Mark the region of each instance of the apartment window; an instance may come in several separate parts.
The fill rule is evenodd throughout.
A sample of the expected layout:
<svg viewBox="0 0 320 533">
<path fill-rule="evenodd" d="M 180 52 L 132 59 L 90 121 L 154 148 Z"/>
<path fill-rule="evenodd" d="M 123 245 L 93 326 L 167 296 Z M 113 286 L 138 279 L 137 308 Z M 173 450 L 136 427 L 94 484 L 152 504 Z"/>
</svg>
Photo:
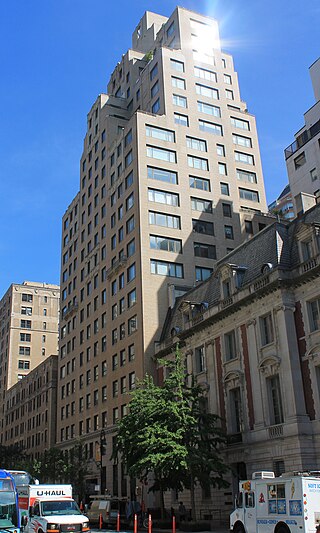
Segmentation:
<svg viewBox="0 0 320 533">
<path fill-rule="evenodd" d="M 125 365 L 126 361 L 126 349 L 125 351 L 124 349 L 120 351 L 120 366 L 123 367 Z"/>
<path fill-rule="evenodd" d="M 130 217 L 126 223 L 126 233 L 128 234 L 132 232 L 135 226 L 135 222 L 134 215 L 131 217 Z"/>
<path fill-rule="evenodd" d="M 160 148 L 149 146 L 147 146 L 147 156 L 150 157 L 163 161 L 176 163 L 176 153 L 175 151 L 167 150 Z"/>
<path fill-rule="evenodd" d="M 236 128 L 249 131 L 250 129 L 250 127 L 249 122 L 244 120 L 233 117 L 230 118 L 231 124 L 231 125 L 235 127 Z"/>
<path fill-rule="evenodd" d="M 227 167 L 225 163 L 218 163 L 218 171 L 220 175 L 227 175 Z"/>
<path fill-rule="evenodd" d="M 129 317 L 128 324 L 128 335 L 130 335 L 136 331 L 137 329 L 137 315 L 134 316 L 130 318 Z"/>
<path fill-rule="evenodd" d="M 20 320 L 20 327 L 24 329 L 31 329 L 31 320 Z"/>
<path fill-rule="evenodd" d="M 207 144 L 205 140 L 203 140 L 187 136 L 186 139 L 188 149 L 189 148 L 197 150 L 204 152 L 207 152 Z"/>
<path fill-rule="evenodd" d="M 236 335 L 235 330 L 232 330 L 224 335 L 225 360 L 228 361 L 234 359 L 237 357 L 236 343 Z"/>
<path fill-rule="evenodd" d="M 211 105 L 204 102 L 198 101 L 197 103 L 198 107 L 198 111 L 212 116 L 219 117 L 221 116 L 220 108 L 216 106 Z"/>
<path fill-rule="evenodd" d="M 184 72 L 184 63 L 173 59 L 170 59 L 170 62 L 171 68 L 179 72 Z"/>
<path fill-rule="evenodd" d="M 120 387 L 121 393 L 122 394 L 126 393 L 126 376 L 122 376 L 124 377 L 121 377 L 120 383 Z"/>
<path fill-rule="evenodd" d="M 125 188 L 128 189 L 133 183 L 133 171 L 131 171 L 125 179 Z"/>
<path fill-rule="evenodd" d="M 229 225 L 225 225 L 224 228 L 225 238 L 228 239 L 234 239 L 233 227 Z"/>
<path fill-rule="evenodd" d="M 123 289 L 125 284 L 124 277 L 124 273 L 121 273 L 119 277 L 119 290 Z"/>
<path fill-rule="evenodd" d="M 248 164 L 253 165 L 254 165 L 254 159 L 252 155 L 236 151 L 235 152 L 235 160 L 239 162 Z"/>
<path fill-rule="evenodd" d="M 172 86 L 172 87 L 185 90 L 186 88 L 185 80 L 184 79 L 172 76 L 171 78 Z"/>
<path fill-rule="evenodd" d="M 180 240 L 167 237 L 165 237 L 154 235 L 150 235 L 150 248 L 160 250 L 177 253 L 182 253 L 182 241 Z"/>
<path fill-rule="evenodd" d="M 241 394 L 240 387 L 236 387 L 230 390 L 230 413 L 231 417 L 230 424 L 231 434 L 241 433 L 242 423 L 242 413 Z"/>
<path fill-rule="evenodd" d="M 129 377 L 129 390 L 133 390 L 135 387 L 135 372 L 131 372 L 128 377 Z"/>
<path fill-rule="evenodd" d="M 222 207 L 223 215 L 226 217 L 232 217 L 232 208 L 231 204 L 227 203 L 222 203 Z"/>
<path fill-rule="evenodd" d="M 252 142 L 251 138 L 250 138 L 236 134 L 233 134 L 232 136 L 234 145 L 237 145 L 249 148 L 253 147 L 252 146 Z"/>
<path fill-rule="evenodd" d="M 188 127 L 189 125 L 189 121 L 188 116 L 178 113 L 174 113 L 174 120 L 175 124 L 186 126 Z"/>
<path fill-rule="evenodd" d="M 251 220 L 246 220 L 244 221 L 245 223 L 245 232 L 249 234 L 253 234 L 253 224 Z"/>
<path fill-rule="evenodd" d="M 226 99 L 229 100 L 234 100 L 234 94 L 232 90 L 228 89 L 225 90 Z"/>
<path fill-rule="evenodd" d="M 151 91 L 151 98 L 153 98 L 159 91 L 159 81 L 158 81 L 152 86 Z"/>
<path fill-rule="evenodd" d="M 126 211 L 129 211 L 134 205 L 134 194 L 133 192 L 127 197 L 126 202 Z"/>
<path fill-rule="evenodd" d="M 132 239 L 127 245 L 127 257 L 131 257 L 135 252 L 135 239 Z"/>
<path fill-rule="evenodd" d="M 308 309 L 309 321 L 310 331 L 312 332 L 320 329 L 320 299 L 315 299 L 313 300 L 308 302 L 307 305 Z"/>
<path fill-rule="evenodd" d="M 206 200 L 199 198 L 191 197 L 191 206 L 192 210 L 200 211 L 201 212 L 212 213 L 212 201 Z"/>
<path fill-rule="evenodd" d="M 200 346 L 195 348 L 194 357 L 195 355 L 195 367 L 196 373 L 200 373 L 205 371 L 206 369 L 205 356 L 205 351 L 204 346 Z"/>
<path fill-rule="evenodd" d="M 305 152 L 302 152 L 302 153 L 295 158 L 294 157 L 294 162 L 295 168 L 296 170 L 302 166 L 306 163 L 306 159 Z"/>
<path fill-rule="evenodd" d="M 112 387 L 112 391 L 113 397 L 117 397 L 118 395 L 118 381 L 116 380 L 114 381 L 113 382 Z"/>
<path fill-rule="evenodd" d="M 183 278 L 183 265 L 178 263 L 174 263 L 156 260 L 151 259 L 150 261 L 151 273 L 160 275 L 178 278 Z"/>
<path fill-rule="evenodd" d="M 216 247 L 213 245 L 211 245 L 203 243 L 195 242 L 194 245 L 194 255 L 197 257 L 201 257 L 205 258 L 216 259 Z"/>
<path fill-rule="evenodd" d="M 259 319 L 260 326 L 261 342 L 262 346 L 264 346 L 273 342 L 274 338 L 273 325 L 271 313 L 269 313 Z"/>
<path fill-rule="evenodd" d="M 154 202 L 175 206 L 179 206 L 179 196 L 178 194 L 170 193 L 165 191 L 154 189 L 148 189 L 148 197 L 149 201 Z"/>
<path fill-rule="evenodd" d="M 161 140 L 171 142 L 175 142 L 175 134 L 173 131 L 148 125 L 146 125 L 146 136 L 149 137 L 155 138 Z"/>
<path fill-rule="evenodd" d="M 216 146 L 216 152 L 218 156 L 225 157 L 225 149 L 224 145 L 218 144 Z"/>
<path fill-rule="evenodd" d="M 180 229 L 180 217 L 163 213 L 149 211 L 149 224 L 154 225 L 165 227 L 173 228 L 176 229 Z"/>
<path fill-rule="evenodd" d="M 188 165 L 189 167 L 201 170 L 207 171 L 209 170 L 209 166 L 208 161 L 207 159 L 197 157 L 188 155 L 187 157 Z"/>
<path fill-rule="evenodd" d="M 157 180 L 162 181 L 167 183 L 176 184 L 178 183 L 177 174 L 178 173 L 162 169 L 152 167 L 148 167 L 148 178 Z"/>
<path fill-rule="evenodd" d="M 154 103 L 152 106 L 152 113 L 157 114 L 160 109 L 160 99 L 158 98 Z"/>
<path fill-rule="evenodd" d="M 128 308 L 132 307 L 137 301 L 136 289 L 133 289 L 133 290 L 129 292 L 127 298 L 128 304 Z"/>
<path fill-rule="evenodd" d="M 119 409 L 120 408 L 117 407 L 113 408 L 113 424 L 116 424 L 118 422 L 119 418 Z M 117 466 L 116 464 L 115 466 Z"/>
<path fill-rule="evenodd" d="M 313 168 L 310 172 L 311 181 L 316 181 L 317 179 L 317 169 L 315 168 Z"/>
<path fill-rule="evenodd" d="M 130 345 L 129 344 L 128 351 L 128 358 L 129 362 L 130 362 L 134 361 L 135 357 L 135 348 L 134 344 Z"/>
<path fill-rule="evenodd" d="M 259 202 L 259 196 L 257 191 L 255 191 L 247 189 L 239 188 L 239 194 L 240 198 L 254 202 Z"/>
<path fill-rule="evenodd" d="M 213 134 L 216 135 L 221 136 L 223 135 L 222 126 L 217 124 L 202 120 L 199 120 L 199 127 L 200 131 L 208 132 Z"/>
<path fill-rule="evenodd" d="M 158 64 L 156 64 L 152 69 L 150 72 L 150 79 L 151 81 L 157 76 L 158 72 Z"/>
<path fill-rule="evenodd" d="M 210 181 L 207 179 L 194 176 L 189 176 L 189 184 L 191 188 L 207 191 L 210 191 Z"/>
<path fill-rule="evenodd" d="M 232 80 L 230 75 L 226 74 L 223 75 L 224 83 L 230 85 L 232 84 Z"/>
<path fill-rule="evenodd" d="M 193 229 L 194 232 L 199 233 L 210 235 L 214 235 L 214 226 L 212 222 L 208 222 L 201 220 L 197 220 L 193 219 L 192 221 Z"/>
<path fill-rule="evenodd" d="M 18 363 L 18 369 L 29 370 L 30 368 L 30 361 L 19 360 Z"/>
<path fill-rule="evenodd" d="M 26 315 L 27 315 L 31 316 L 32 314 L 32 307 L 21 307 L 21 314 Z"/>
<path fill-rule="evenodd" d="M 27 333 L 20 333 L 20 341 L 23 342 L 31 342 L 31 334 Z"/>
<path fill-rule="evenodd" d="M 238 169 L 236 169 L 236 171 L 237 179 L 244 182 L 251 183 L 257 183 L 257 177 L 255 173 Z"/>
<path fill-rule="evenodd" d="M 183 96 L 174 94 L 172 96 L 173 105 L 179 106 L 185 108 L 187 108 L 187 98 Z"/>
<path fill-rule="evenodd" d="M 131 149 L 125 157 L 125 166 L 126 168 L 130 165 L 133 160 L 133 153 Z"/>
<path fill-rule="evenodd" d="M 280 424 L 284 422 L 283 410 L 282 405 L 282 398 L 280 384 L 279 375 L 275 375 L 267 379 L 267 387 L 269 400 L 270 416 L 270 420 L 271 424 Z"/>
<path fill-rule="evenodd" d="M 115 371 L 118 367 L 118 355 L 116 354 L 115 353 L 112 357 L 112 370 Z"/>
<path fill-rule="evenodd" d="M 213 271 L 213 269 L 212 268 L 196 266 L 195 269 L 196 282 L 197 281 L 204 281 L 209 278 Z"/>
<path fill-rule="evenodd" d="M 33 301 L 33 296 L 32 294 L 22 293 L 21 298 L 23 302 L 27 302 L 32 303 Z"/>
<path fill-rule="evenodd" d="M 106 376 L 107 374 L 107 363 L 108 362 L 104 361 L 102 363 L 102 376 Z"/>
<path fill-rule="evenodd" d="M 136 275 L 136 267 L 134 262 L 128 269 L 127 267 L 127 283 L 131 282 L 135 277 Z"/>
<path fill-rule="evenodd" d="M 115 345 L 118 341 L 118 333 L 117 328 L 116 328 L 112 330 L 111 339 L 112 341 L 112 345 Z"/>
<path fill-rule="evenodd" d="M 196 77 L 210 81 L 212 81 L 216 82 L 217 80 L 217 76 L 215 72 L 205 69 L 198 67 L 194 67 L 194 73 L 195 77 Z"/>
<path fill-rule="evenodd" d="M 30 356 L 31 350 L 31 348 L 29 347 L 19 346 L 19 355 Z"/>
<path fill-rule="evenodd" d="M 218 90 L 210 87 L 198 84 L 196 84 L 196 93 L 199 95 L 207 97 L 213 99 L 219 99 L 219 94 Z"/>
</svg>

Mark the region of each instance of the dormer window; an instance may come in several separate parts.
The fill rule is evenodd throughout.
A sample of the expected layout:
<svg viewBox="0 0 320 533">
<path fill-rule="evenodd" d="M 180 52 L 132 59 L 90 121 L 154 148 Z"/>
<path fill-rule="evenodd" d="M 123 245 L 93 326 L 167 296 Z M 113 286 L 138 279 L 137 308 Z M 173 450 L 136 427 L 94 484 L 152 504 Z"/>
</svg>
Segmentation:
<svg viewBox="0 0 320 533">
<path fill-rule="evenodd" d="M 231 295 L 231 280 L 229 279 L 222 281 L 222 288 L 223 298 L 225 299 L 230 297 Z"/>
<path fill-rule="evenodd" d="M 301 244 L 302 258 L 304 262 L 307 261 L 313 257 L 313 250 L 312 239 L 311 239 L 301 242 Z"/>
</svg>

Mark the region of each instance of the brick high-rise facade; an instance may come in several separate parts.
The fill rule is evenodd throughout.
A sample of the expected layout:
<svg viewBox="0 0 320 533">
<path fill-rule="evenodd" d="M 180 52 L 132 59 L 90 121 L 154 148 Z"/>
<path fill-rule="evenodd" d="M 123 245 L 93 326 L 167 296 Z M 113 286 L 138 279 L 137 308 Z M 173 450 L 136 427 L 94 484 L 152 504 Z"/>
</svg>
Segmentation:
<svg viewBox="0 0 320 533">
<path fill-rule="evenodd" d="M 122 58 L 111 75 L 106 94 L 100 94 L 89 112 L 80 169 L 80 190 L 63 217 L 61 283 L 61 310 L 57 438 L 59 447 L 68 448 L 79 438 L 83 439 L 92 462 L 92 485 L 101 483 L 114 494 L 127 495 L 129 488 L 122 466 L 109 463 L 116 421 L 126 412 L 129 395 L 136 381 L 152 370 L 152 358 L 168 308 L 178 296 L 209 276 L 216 261 L 265 226 L 270 220 L 263 214 L 267 210 L 255 120 L 241 99 L 232 57 L 220 49 L 218 26 L 215 20 L 178 7 L 168 18 L 147 11 L 133 33 L 132 47 Z M 100 462 L 100 443 L 106 438 L 107 451 Z M 75 411 L 71 416 L 70 405 L 74 403 Z"/>
</svg>

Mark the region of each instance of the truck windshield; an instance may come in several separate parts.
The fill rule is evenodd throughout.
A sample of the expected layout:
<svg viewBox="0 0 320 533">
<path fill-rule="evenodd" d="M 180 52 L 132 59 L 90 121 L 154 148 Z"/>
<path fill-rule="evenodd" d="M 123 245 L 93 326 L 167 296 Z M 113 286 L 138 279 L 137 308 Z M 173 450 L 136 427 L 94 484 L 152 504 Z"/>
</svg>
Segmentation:
<svg viewBox="0 0 320 533">
<path fill-rule="evenodd" d="M 12 490 L 7 490 L 4 485 L 7 484 L 12 486 L 11 480 L 7 480 L 3 481 L 0 481 L 0 530 L 4 528 L 13 528 L 18 526 L 18 517 L 15 492 Z"/>
<path fill-rule="evenodd" d="M 80 515 L 82 514 L 78 506 L 75 501 L 71 501 L 65 500 L 67 501 L 44 501 L 41 503 L 42 507 L 42 516 L 63 515 Z"/>
</svg>

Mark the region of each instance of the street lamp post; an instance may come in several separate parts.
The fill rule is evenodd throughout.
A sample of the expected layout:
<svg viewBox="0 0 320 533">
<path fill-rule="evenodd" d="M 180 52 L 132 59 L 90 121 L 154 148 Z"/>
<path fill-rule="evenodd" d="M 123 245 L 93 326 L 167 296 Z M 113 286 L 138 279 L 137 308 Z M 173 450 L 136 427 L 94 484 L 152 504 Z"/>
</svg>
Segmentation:
<svg viewBox="0 0 320 533">
<path fill-rule="evenodd" d="M 103 466 L 103 457 L 106 453 L 106 438 L 104 429 L 102 429 L 100 433 L 100 490 L 101 494 L 105 494 L 106 483 Z"/>
</svg>

